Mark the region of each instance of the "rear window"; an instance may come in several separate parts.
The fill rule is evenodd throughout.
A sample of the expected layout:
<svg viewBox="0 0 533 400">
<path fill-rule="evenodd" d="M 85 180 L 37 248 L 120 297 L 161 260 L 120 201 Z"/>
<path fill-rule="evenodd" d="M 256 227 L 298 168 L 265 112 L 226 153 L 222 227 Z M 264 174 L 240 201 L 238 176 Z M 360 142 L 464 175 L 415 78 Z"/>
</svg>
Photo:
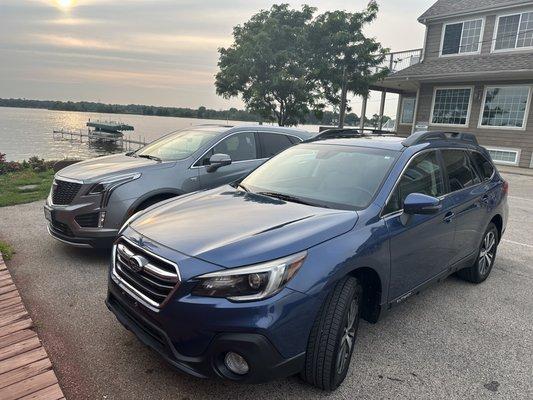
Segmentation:
<svg viewBox="0 0 533 400">
<path fill-rule="evenodd" d="M 279 153 L 289 147 L 293 144 L 289 138 L 289 137 L 283 134 L 270 133 L 260 132 L 259 136 L 262 146 L 262 151 L 261 158 L 269 158 Z"/>
</svg>

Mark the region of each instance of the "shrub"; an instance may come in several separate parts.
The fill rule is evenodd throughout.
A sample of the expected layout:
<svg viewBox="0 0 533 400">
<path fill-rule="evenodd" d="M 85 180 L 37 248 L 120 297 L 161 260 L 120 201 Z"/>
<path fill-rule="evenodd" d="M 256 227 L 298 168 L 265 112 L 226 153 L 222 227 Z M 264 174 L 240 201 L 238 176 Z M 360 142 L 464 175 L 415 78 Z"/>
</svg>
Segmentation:
<svg viewBox="0 0 533 400">
<path fill-rule="evenodd" d="M 30 167 L 33 171 L 38 172 L 43 172 L 47 170 L 48 169 L 47 164 L 44 160 L 36 156 L 33 156 L 28 159 L 29 168 Z"/>
</svg>

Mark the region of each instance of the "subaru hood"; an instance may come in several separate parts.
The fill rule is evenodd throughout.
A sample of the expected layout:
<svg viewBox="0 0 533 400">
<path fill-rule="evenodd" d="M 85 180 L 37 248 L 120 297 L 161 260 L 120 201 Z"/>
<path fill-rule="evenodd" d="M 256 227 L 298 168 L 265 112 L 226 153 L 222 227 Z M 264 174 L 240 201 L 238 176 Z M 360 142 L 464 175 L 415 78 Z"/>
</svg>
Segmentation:
<svg viewBox="0 0 533 400">
<path fill-rule="evenodd" d="M 152 168 L 164 168 L 172 165 L 175 163 L 161 163 L 157 161 L 145 158 L 127 156 L 124 154 L 119 154 L 99 157 L 73 164 L 61 170 L 56 174 L 59 179 L 63 177 L 87 182 L 92 182 L 117 175 L 121 175 L 133 172 L 137 172 L 141 169 Z"/>
<path fill-rule="evenodd" d="M 233 267 L 266 261 L 298 252 L 345 233 L 353 228 L 358 218 L 356 211 L 328 209 L 288 202 L 264 196 L 237 190 L 230 186 L 224 186 L 216 189 L 187 196 L 166 202 L 149 210 L 133 220 L 130 227 L 146 238 L 176 251 L 225 267 Z"/>
</svg>

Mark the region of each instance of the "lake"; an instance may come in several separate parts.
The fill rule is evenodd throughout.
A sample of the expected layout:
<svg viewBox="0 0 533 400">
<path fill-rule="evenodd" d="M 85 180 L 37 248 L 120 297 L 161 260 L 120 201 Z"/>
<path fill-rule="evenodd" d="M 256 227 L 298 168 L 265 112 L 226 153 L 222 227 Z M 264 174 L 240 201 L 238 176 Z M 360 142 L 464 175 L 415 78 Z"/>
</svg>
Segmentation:
<svg viewBox="0 0 533 400">
<path fill-rule="evenodd" d="M 21 161 L 35 155 L 48 160 L 54 159 L 73 158 L 83 159 L 116 152 L 123 151 L 114 145 L 110 144 L 81 143 L 77 141 L 58 140 L 54 139 L 53 130 L 87 130 L 85 124 L 89 119 L 94 120 L 119 121 L 134 126 L 135 130 L 130 133 L 125 133 L 125 138 L 150 142 L 172 131 L 206 123 L 219 123 L 235 125 L 250 124 L 250 122 L 185 118 L 118 114 L 76 112 L 39 109 L 0 107 L 0 153 L 6 153 L 8 161 Z M 317 126 L 301 126 L 310 131 L 319 131 Z"/>
</svg>

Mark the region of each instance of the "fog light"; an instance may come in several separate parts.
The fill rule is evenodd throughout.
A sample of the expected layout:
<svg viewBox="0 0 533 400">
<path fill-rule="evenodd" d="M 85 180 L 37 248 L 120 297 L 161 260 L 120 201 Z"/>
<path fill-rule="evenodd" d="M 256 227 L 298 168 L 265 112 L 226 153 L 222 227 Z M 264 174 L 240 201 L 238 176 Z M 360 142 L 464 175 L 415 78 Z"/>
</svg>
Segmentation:
<svg viewBox="0 0 533 400">
<path fill-rule="evenodd" d="M 98 228 L 102 228 L 104 225 L 106 215 L 106 211 L 101 211 L 99 216 L 98 227 Z"/>
<path fill-rule="evenodd" d="M 225 354 L 224 362 L 227 368 L 232 372 L 239 375 L 243 375 L 249 372 L 249 365 L 243 357 L 237 353 L 233 352 L 229 352 Z"/>
</svg>

